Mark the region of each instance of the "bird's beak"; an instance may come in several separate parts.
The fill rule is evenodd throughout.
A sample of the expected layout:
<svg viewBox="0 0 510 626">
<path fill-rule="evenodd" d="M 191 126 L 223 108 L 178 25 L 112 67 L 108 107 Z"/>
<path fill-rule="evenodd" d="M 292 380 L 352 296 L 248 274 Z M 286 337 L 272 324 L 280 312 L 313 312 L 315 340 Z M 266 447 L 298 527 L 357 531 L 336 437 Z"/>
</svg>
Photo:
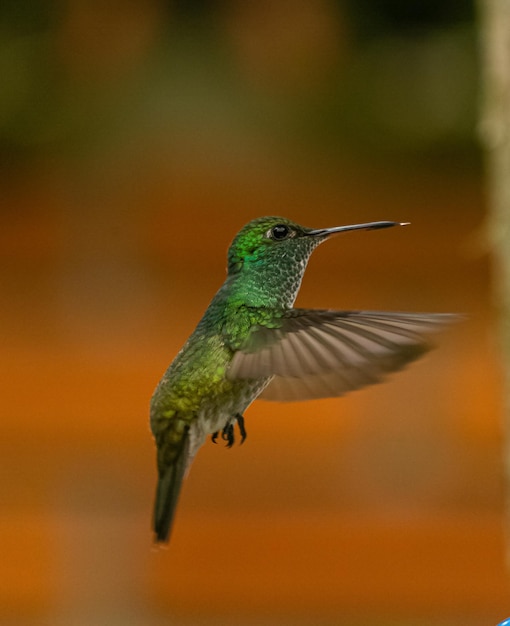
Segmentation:
<svg viewBox="0 0 510 626">
<path fill-rule="evenodd" d="M 398 226 L 404 226 L 409 224 L 409 222 L 378 221 L 376 222 L 372 222 L 353 225 L 342 226 L 323 229 L 318 229 L 307 231 L 306 235 L 315 237 L 324 238 L 342 232 L 354 230 L 371 230 L 387 228 Z"/>
</svg>

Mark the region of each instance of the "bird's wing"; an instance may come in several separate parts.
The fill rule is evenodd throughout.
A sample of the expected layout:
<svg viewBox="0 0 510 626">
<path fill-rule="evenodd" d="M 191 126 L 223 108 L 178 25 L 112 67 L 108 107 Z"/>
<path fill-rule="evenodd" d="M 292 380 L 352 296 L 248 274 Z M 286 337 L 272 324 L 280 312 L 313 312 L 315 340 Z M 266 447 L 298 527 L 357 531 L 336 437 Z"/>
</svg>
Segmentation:
<svg viewBox="0 0 510 626">
<path fill-rule="evenodd" d="M 428 336 L 447 324 L 456 320 L 459 316 L 447 314 L 393 313 L 385 312 L 292 309 L 284 313 L 279 328 L 255 326 L 242 346 L 234 355 L 227 374 L 230 379 L 252 379 L 274 376 L 272 380 L 259 397 L 268 400 L 289 401 L 340 396 L 350 391 L 381 381 L 387 373 L 399 370 L 431 348 Z"/>
</svg>

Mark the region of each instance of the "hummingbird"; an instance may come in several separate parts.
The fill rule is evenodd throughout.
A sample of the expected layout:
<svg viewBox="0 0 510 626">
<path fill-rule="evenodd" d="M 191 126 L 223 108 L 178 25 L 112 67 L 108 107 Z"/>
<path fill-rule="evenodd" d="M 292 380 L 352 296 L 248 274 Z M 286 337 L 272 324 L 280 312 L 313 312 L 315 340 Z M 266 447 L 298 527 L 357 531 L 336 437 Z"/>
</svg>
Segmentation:
<svg viewBox="0 0 510 626">
<path fill-rule="evenodd" d="M 229 248 L 226 280 L 215 295 L 197 326 L 158 384 L 151 399 L 150 422 L 157 448 L 158 478 L 153 520 L 155 542 L 168 541 L 183 480 L 197 452 L 209 435 L 215 443 L 220 435 L 229 448 L 233 445 L 236 425 L 242 442 L 246 439 L 244 412 L 256 398 L 275 401 L 295 401 L 341 396 L 350 391 L 379 382 L 389 373 L 400 369 L 426 352 L 431 346 L 428 337 L 457 316 L 449 314 L 385 312 L 293 308 L 310 255 L 317 246 L 337 234 L 355 230 L 373 230 L 406 225 L 402 222 L 380 221 L 320 229 L 306 228 L 284 217 L 260 217 L 245 225 L 235 237 Z"/>
</svg>

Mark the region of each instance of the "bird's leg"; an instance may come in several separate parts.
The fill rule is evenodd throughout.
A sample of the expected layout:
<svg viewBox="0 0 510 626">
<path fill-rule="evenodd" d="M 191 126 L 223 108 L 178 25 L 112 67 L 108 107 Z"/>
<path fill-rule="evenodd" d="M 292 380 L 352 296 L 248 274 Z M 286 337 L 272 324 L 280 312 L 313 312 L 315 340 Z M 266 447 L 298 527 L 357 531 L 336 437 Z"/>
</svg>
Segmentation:
<svg viewBox="0 0 510 626">
<path fill-rule="evenodd" d="M 227 441 L 227 447 L 230 448 L 233 446 L 235 440 L 234 435 L 234 429 L 233 424 L 230 422 L 225 425 L 225 426 L 222 431 L 222 439 L 226 441 Z"/>
<path fill-rule="evenodd" d="M 241 444 L 246 440 L 247 434 L 245 427 L 245 423 L 244 416 L 239 413 L 235 415 L 238 424 L 241 437 Z"/>
<path fill-rule="evenodd" d="M 221 436 L 224 441 L 227 441 L 227 447 L 232 447 L 234 443 L 235 439 L 234 434 L 234 426 L 232 422 L 228 422 L 224 427 L 221 432 Z M 239 431 L 241 436 L 241 444 L 246 440 L 247 434 L 245 427 L 245 422 L 244 418 L 242 414 L 238 413 L 234 417 L 239 427 Z M 217 439 L 219 435 L 219 430 L 211 434 L 211 439 L 213 443 L 217 443 Z"/>
</svg>

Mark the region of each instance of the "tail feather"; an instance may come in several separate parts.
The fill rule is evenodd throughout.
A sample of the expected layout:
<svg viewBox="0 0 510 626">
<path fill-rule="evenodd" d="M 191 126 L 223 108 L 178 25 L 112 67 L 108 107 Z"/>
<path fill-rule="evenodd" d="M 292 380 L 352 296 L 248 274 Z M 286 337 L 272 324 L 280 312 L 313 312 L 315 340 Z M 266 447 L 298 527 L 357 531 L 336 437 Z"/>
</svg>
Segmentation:
<svg viewBox="0 0 510 626">
<path fill-rule="evenodd" d="M 184 435 L 182 445 L 179 454 L 171 464 L 160 468 L 157 486 L 153 522 L 153 527 L 156 542 L 168 542 L 178 500 L 188 461 L 189 445 L 189 435 L 187 431 Z"/>
</svg>

